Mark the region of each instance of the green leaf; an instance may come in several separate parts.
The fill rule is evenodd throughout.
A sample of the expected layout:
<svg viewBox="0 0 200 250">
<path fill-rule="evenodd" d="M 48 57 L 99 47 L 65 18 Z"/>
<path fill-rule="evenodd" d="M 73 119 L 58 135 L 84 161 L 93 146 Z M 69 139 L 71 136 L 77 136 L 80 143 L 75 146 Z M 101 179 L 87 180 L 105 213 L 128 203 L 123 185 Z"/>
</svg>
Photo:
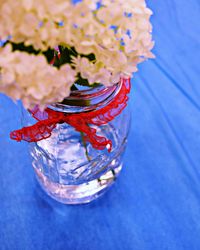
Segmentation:
<svg viewBox="0 0 200 250">
<path fill-rule="evenodd" d="M 36 55 L 40 53 L 40 50 L 33 49 L 35 48 L 31 45 L 27 46 L 24 45 L 24 43 L 17 43 L 9 42 L 12 46 L 13 51 L 19 50 L 17 51 L 23 51 L 31 54 L 35 54 Z"/>
<path fill-rule="evenodd" d="M 55 50 L 49 48 L 47 51 L 43 52 L 43 55 L 48 59 L 46 60 L 50 63 L 53 59 L 55 54 Z"/>
<path fill-rule="evenodd" d="M 60 66 L 67 63 L 68 64 L 72 63 L 71 62 L 71 57 L 73 54 L 74 52 L 70 49 L 72 48 L 62 47 L 64 46 L 59 46 L 60 53 L 59 66 Z"/>
<path fill-rule="evenodd" d="M 91 61 L 96 61 L 96 58 L 94 54 L 92 53 L 87 55 L 82 55 L 82 57 L 86 57 L 87 58 Z"/>
<path fill-rule="evenodd" d="M 23 43 L 17 43 L 9 42 L 12 46 L 13 51 L 17 51 L 28 52 L 26 53 L 37 55 L 41 53 L 45 56 L 48 62 L 50 63 L 54 57 L 54 53 L 55 53 L 54 49 L 52 49 L 50 48 L 43 52 L 40 51 L 42 50 L 37 50 L 31 45 L 27 46 Z"/>
<path fill-rule="evenodd" d="M 99 83 L 95 83 L 91 84 L 90 85 L 87 79 L 82 78 L 80 73 L 78 73 L 76 82 L 78 85 L 92 87 L 90 88 L 96 87 L 102 84 Z"/>
<path fill-rule="evenodd" d="M 90 86 L 90 85 L 87 79 L 82 78 L 80 73 L 78 73 L 76 83 L 82 86 Z"/>
</svg>

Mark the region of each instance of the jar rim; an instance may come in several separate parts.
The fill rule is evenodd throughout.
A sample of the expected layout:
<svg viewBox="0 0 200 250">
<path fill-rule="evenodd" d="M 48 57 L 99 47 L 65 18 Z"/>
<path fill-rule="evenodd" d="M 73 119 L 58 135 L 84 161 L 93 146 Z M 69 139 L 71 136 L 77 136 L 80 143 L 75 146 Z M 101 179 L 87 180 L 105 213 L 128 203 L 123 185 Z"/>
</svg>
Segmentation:
<svg viewBox="0 0 200 250">
<path fill-rule="evenodd" d="M 87 112 L 100 109 L 101 108 L 108 105 L 116 95 L 117 95 L 121 88 L 122 84 L 122 82 L 120 82 L 112 86 L 106 87 L 104 85 L 100 85 L 89 89 L 83 90 L 73 90 L 70 95 L 70 96 L 65 98 L 61 103 L 55 103 L 48 105 L 48 108 L 58 112 L 71 113 L 78 113 Z"/>
</svg>

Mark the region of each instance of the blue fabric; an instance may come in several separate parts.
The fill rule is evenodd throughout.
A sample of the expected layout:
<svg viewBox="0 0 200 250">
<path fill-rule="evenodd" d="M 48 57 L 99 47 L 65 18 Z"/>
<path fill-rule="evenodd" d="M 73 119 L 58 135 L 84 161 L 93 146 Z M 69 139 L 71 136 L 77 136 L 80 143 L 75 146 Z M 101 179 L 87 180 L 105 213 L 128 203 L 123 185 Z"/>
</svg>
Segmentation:
<svg viewBox="0 0 200 250">
<path fill-rule="evenodd" d="M 18 109 L 9 99 L 2 95 L 0 97 L 0 161 L 1 165 L 0 178 L 0 250 L 45 250 L 49 249 L 56 250 L 62 249 L 71 250 L 161 250 L 165 249 L 174 250 L 200 250 L 200 244 L 200 125 L 200 96 L 199 69 L 200 47 L 200 27 L 199 23 L 200 9 L 199 0 L 178 0 L 152 1 L 148 0 L 148 4 L 152 9 L 154 13 L 152 20 L 154 27 L 154 37 L 156 44 L 154 51 L 157 59 L 148 61 L 141 65 L 132 82 L 133 86 L 130 102 L 133 117 L 129 142 L 125 157 L 125 167 L 113 188 L 103 197 L 89 205 L 77 206 L 65 206 L 53 201 L 44 199 L 43 193 L 38 189 L 31 166 L 26 143 L 17 143 L 9 140 L 9 131 L 18 128 L 20 124 Z"/>
</svg>

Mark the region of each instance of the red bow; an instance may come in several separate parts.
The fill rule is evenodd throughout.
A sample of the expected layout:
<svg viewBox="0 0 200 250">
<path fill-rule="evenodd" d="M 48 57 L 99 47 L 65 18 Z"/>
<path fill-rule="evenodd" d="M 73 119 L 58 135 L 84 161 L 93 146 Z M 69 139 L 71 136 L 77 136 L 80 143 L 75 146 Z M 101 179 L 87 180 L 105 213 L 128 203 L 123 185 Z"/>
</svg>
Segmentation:
<svg viewBox="0 0 200 250">
<path fill-rule="evenodd" d="M 96 129 L 90 127 L 89 124 L 91 124 L 99 126 L 107 123 L 113 120 L 116 116 L 120 114 L 127 105 L 128 98 L 127 95 L 130 91 L 130 79 L 123 79 L 121 88 L 119 92 L 108 105 L 98 110 L 82 113 L 78 113 L 72 114 L 55 111 L 51 109 L 47 108 L 42 112 L 36 106 L 31 112 L 32 116 L 38 121 L 35 125 L 23 128 L 19 130 L 14 131 L 10 133 L 10 138 L 17 141 L 21 141 L 22 140 L 30 142 L 36 142 L 50 137 L 53 129 L 55 128 L 58 123 L 66 123 L 74 127 L 78 131 L 83 133 L 86 140 L 90 142 L 95 149 L 103 150 L 107 147 L 109 153 L 112 149 L 112 141 L 104 137 L 96 135 Z"/>
</svg>

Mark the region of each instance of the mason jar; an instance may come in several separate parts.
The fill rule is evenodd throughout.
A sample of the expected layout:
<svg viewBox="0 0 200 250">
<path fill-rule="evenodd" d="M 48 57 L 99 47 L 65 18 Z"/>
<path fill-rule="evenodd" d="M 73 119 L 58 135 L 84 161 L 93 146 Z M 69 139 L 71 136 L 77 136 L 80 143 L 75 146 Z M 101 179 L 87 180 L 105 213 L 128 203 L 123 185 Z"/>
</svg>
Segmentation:
<svg viewBox="0 0 200 250">
<path fill-rule="evenodd" d="M 91 88 L 74 90 L 68 98 L 64 99 L 62 103 L 56 103 L 48 106 L 48 110 L 52 112 L 68 118 L 75 117 L 76 124 L 73 125 L 62 120 L 55 125 L 48 138 L 34 142 L 29 143 L 33 167 L 38 181 L 43 190 L 54 199 L 65 204 L 77 204 L 88 203 L 102 195 L 109 189 L 116 180 L 122 168 L 123 164 L 122 157 L 126 147 L 128 134 L 130 125 L 130 113 L 128 107 L 126 107 L 128 98 L 127 96 L 130 86 L 130 81 L 123 81 L 110 87 L 99 86 Z M 91 132 L 91 135 L 85 133 L 81 130 L 84 117 L 94 117 L 88 121 L 84 123 Z M 26 117 L 26 124 L 30 123 Z M 110 142 L 105 145 L 105 141 Z M 126 87 L 127 92 L 124 91 Z"/>
</svg>

